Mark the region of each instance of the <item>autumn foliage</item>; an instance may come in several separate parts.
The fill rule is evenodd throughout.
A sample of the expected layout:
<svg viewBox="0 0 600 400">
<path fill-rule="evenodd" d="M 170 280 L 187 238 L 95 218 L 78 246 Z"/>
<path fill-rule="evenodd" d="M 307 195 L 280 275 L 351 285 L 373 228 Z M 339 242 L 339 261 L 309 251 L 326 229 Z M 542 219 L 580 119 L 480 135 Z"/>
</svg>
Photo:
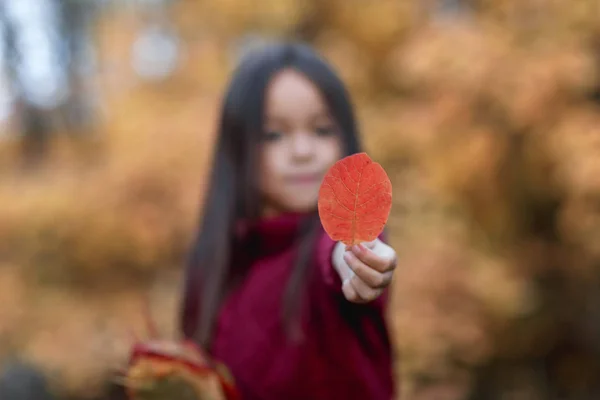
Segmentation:
<svg viewBox="0 0 600 400">
<path fill-rule="evenodd" d="M 600 365 L 600 61 L 600 6 L 597 0 L 553 1 L 482 0 L 465 2 L 332 0 L 326 1 L 264 0 L 177 2 L 168 10 L 187 52 L 175 75 L 159 83 L 140 82 L 129 69 L 127 52 L 142 19 L 125 11 L 116 11 L 101 20 L 97 30 L 100 61 L 111 72 L 98 75 L 104 89 L 101 137 L 83 146 L 58 137 L 43 173 L 25 176 L 16 168 L 18 138 L 1 142 L 0 229 L 0 303 L 14 305 L 0 310 L 0 349 L 3 354 L 17 353 L 42 365 L 63 392 L 82 394 L 98 393 L 113 374 L 113 367 L 126 361 L 130 344 L 124 332 L 131 324 L 140 326 L 138 293 L 150 293 L 160 328 L 174 338 L 181 261 L 197 219 L 222 89 L 247 35 L 299 36 L 313 43 L 339 70 L 353 95 L 368 154 L 388 173 L 394 193 L 387 227 L 399 259 L 389 312 L 402 399 L 596 398 Z M 449 11 L 441 3 L 463 4 Z"/>
<path fill-rule="evenodd" d="M 348 246 L 375 240 L 383 230 L 390 212 L 392 199 L 392 190 L 391 183 L 384 169 L 378 163 L 374 163 L 366 153 L 359 153 L 341 159 L 332 166 L 325 176 L 319 191 L 318 210 L 321 222 L 325 230 L 333 240 L 340 241 Z"/>
<path fill-rule="evenodd" d="M 165 340 L 155 338 L 133 344 L 130 360 L 121 382 L 126 390 L 129 400 L 142 400 L 159 398 L 189 400 L 207 399 L 214 400 L 238 400 L 239 396 L 232 377 L 226 367 L 211 360 L 192 342 Z"/>
</svg>

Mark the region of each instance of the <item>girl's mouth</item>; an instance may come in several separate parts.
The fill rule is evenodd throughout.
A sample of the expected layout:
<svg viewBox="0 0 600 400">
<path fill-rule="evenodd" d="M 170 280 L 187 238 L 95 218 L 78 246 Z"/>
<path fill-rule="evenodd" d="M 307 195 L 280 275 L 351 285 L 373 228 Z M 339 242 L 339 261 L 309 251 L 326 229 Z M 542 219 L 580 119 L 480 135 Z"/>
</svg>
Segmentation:
<svg viewBox="0 0 600 400">
<path fill-rule="evenodd" d="M 303 184 L 301 185 L 320 183 L 320 181 L 321 175 L 317 174 L 299 174 L 297 175 L 291 176 L 288 180 L 290 183 L 295 184 Z"/>
</svg>

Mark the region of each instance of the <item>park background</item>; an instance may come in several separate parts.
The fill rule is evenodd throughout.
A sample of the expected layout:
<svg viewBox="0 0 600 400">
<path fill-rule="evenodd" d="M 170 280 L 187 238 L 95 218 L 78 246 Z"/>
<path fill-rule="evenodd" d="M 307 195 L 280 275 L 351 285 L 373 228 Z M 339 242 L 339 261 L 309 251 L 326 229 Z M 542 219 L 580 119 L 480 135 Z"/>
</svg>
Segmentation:
<svg viewBox="0 0 600 400">
<path fill-rule="evenodd" d="M 203 196 L 221 96 L 232 68 L 245 51 L 276 38 L 297 38 L 313 44 L 339 71 L 353 95 L 368 154 L 384 166 L 393 183 L 394 195 L 389 229 L 399 260 L 389 313 L 401 399 L 598 399 L 600 376 L 600 2 L 596 0 L 112 0 L 0 0 L 0 348 L 1 366 L 32 365 L 47 377 L 50 390 L 60 399 L 109 399 L 114 369 L 125 362 L 131 341 L 130 329 L 143 334 L 143 302 L 147 298 L 164 337 L 175 337 L 182 265 Z"/>
</svg>

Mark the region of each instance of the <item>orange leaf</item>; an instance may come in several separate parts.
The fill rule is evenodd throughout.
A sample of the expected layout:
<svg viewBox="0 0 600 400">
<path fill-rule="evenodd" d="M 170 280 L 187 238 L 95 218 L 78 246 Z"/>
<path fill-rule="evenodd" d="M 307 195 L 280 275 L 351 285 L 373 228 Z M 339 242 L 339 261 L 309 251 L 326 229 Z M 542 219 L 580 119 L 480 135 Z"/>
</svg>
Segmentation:
<svg viewBox="0 0 600 400">
<path fill-rule="evenodd" d="M 332 166 L 326 175 L 320 187 L 318 206 L 319 215 L 324 229 L 333 240 L 340 241 L 349 246 L 363 242 L 369 242 L 377 238 L 382 231 L 387 221 L 391 209 L 392 191 L 392 186 L 388 176 L 380 164 L 373 162 L 366 153 L 359 153 L 341 159 Z"/>
</svg>

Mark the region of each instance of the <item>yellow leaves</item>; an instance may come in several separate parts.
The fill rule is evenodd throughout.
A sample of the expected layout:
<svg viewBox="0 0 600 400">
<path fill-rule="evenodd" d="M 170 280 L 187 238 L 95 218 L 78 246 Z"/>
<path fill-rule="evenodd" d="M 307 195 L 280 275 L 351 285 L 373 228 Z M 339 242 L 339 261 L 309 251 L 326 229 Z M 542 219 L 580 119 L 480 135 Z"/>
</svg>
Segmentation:
<svg viewBox="0 0 600 400">
<path fill-rule="evenodd" d="M 344 31 L 367 51 L 387 48 L 399 39 L 401 34 L 413 24 L 417 7 L 415 3 L 389 0 L 371 1 L 349 0 L 351 1 L 335 0 L 331 8 L 336 11 L 332 15 L 332 26 Z"/>
<path fill-rule="evenodd" d="M 311 12 L 310 2 L 300 2 L 293 0 L 210 0 L 206 6 L 209 17 L 210 25 L 233 38 L 250 30 L 258 30 L 264 33 L 284 33 L 290 28 L 296 25 L 307 13 Z"/>
<path fill-rule="evenodd" d="M 405 44 L 392 49 L 388 61 L 388 68 L 391 78 L 400 86 L 414 86 L 421 90 L 456 89 L 468 92 L 479 90 L 488 80 L 489 76 L 499 60 L 506 56 L 509 46 L 508 36 L 503 32 L 496 30 L 475 21 L 466 23 L 462 21 L 454 24 L 440 25 L 424 25 L 408 38 Z"/>
<path fill-rule="evenodd" d="M 133 399 L 144 398 L 142 394 L 147 390 L 149 394 L 153 391 L 160 390 L 160 384 L 170 384 L 169 387 L 173 392 L 168 392 L 174 397 L 179 389 L 183 392 L 185 385 L 193 388 L 196 392 L 215 400 L 226 400 L 221 388 L 219 380 L 216 374 L 207 374 L 201 375 L 193 373 L 190 369 L 181 364 L 166 360 L 149 359 L 145 359 L 141 359 L 132 365 L 123 383 L 134 393 L 139 393 L 140 396 L 134 394 Z M 169 378 L 173 380 L 170 382 L 165 381 Z"/>
<path fill-rule="evenodd" d="M 17 333 L 18 329 L 22 324 L 25 312 L 23 305 L 26 301 L 27 297 L 27 289 L 19 273 L 9 265 L 0 263 L 0 304 L 5 304 L 0 309 L 0 337 L 11 337 Z"/>
<path fill-rule="evenodd" d="M 600 116 L 597 111 L 592 108 L 573 108 L 566 111 L 555 128 L 549 135 L 549 148 L 555 158 L 559 160 L 559 175 L 563 183 L 573 197 L 593 197 L 600 198 Z"/>
<path fill-rule="evenodd" d="M 473 293 L 487 310 L 489 316 L 497 321 L 505 321 L 527 316 L 536 311 L 540 300 L 533 285 L 527 281 L 527 277 L 511 268 L 509 259 L 493 258 L 489 255 L 473 253 L 473 264 L 469 270 L 470 277 L 468 281 L 469 291 Z"/>
<path fill-rule="evenodd" d="M 544 40 L 556 42 L 568 37 L 579 37 L 586 36 L 597 27 L 598 15 L 600 15 L 600 4 L 595 0 L 581 0 L 573 2 L 562 0 L 531 0 L 527 1 L 511 0 L 485 0 L 479 4 L 478 18 L 495 23 L 514 33 L 516 37 L 525 40 Z"/>
<path fill-rule="evenodd" d="M 563 238 L 585 250 L 595 257 L 600 257 L 600 211 L 597 206 L 600 199 L 600 116 L 594 107 L 588 108 L 574 108 L 566 110 L 553 130 L 549 133 L 547 146 L 556 161 L 556 178 L 566 193 L 565 206 L 560 218 L 560 232 Z"/>
<path fill-rule="evenodd" d="M 369 73 L 369 69 L 371 65 L 371 60 L 366 57 L 361 47 L 349 38 L 344 36 L 343 32 L 333 29 L 327 29 L 318 39 L 316 44 L 319 50 L 328 61 L 336 68 L 344 82 L 353 93 L 358 97 L 369 91 L 370 78 Z"/>
</svg>

